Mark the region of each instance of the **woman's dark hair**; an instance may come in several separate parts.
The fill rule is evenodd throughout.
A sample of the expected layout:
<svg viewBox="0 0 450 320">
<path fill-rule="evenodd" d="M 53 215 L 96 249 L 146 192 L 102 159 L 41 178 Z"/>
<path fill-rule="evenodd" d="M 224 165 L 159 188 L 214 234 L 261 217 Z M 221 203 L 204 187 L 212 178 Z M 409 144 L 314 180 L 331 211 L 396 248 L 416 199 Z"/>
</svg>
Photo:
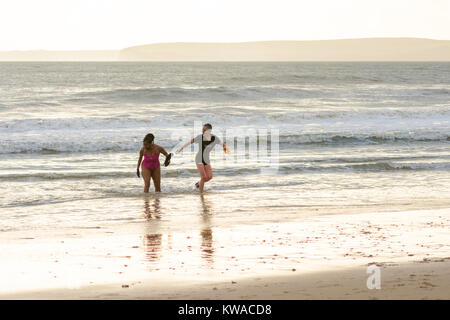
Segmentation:
<svg viewBox="0 0 450 320">
<path fill-rule="evenodd" d="M 212 125 L 210 123 L 206 123 L 205 125 L 204 123 L 204 126 L 211 130 L 212 130 Z"/>
<path fill-rule="evenodd" d="M 144 144 L 145 142 L 152 143 L 153 143 L 154 139 L 154 135 L 150 133 L 146 135 L 143 140 Z"/>
</svg>

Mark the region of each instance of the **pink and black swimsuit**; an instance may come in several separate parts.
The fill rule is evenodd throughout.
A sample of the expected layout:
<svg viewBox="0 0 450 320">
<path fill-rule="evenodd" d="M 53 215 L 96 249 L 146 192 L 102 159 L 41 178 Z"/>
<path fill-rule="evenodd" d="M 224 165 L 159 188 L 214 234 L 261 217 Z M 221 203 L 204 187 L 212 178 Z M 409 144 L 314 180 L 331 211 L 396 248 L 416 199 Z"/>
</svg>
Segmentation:
<svg viewBox="0 0 450 320">
<path fill-rule="evenodd" d="M 146 167 L 146 168 L 150 170 L 154 170 L 160 167 L 159 156 L 159 152 L 155 152 L 152 156 L 149 156 L 144 153 L 144 160 L 142 161 L 142 165 Z"/>
</svg>

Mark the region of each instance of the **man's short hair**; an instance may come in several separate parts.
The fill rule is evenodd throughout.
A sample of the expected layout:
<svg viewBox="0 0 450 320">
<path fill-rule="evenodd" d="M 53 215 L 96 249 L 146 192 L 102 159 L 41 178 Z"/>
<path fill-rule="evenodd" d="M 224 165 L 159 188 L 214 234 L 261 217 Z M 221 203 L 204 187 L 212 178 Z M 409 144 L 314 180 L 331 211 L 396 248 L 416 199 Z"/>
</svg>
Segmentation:
<svg viewBox="0 0 450 320">
<path fill-rule="evenodd" d="M 204 127 L 208 128 L 208 129 L 212 130 L 212 125 L 210 123 L 206 123 L 205 125 L 204 123 Z"/>
</svg>

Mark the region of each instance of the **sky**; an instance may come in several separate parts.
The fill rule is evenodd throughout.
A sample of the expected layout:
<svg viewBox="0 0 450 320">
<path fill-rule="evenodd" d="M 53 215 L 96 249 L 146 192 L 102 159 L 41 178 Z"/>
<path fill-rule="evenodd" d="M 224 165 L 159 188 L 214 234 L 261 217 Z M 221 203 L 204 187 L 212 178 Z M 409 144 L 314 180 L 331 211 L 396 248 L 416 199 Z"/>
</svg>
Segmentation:
<svg viewBox="0 0 450 320">
<path fill-rule="evenodd" d="M 416 37 L 446 40 L 450 40 L 450 0 L 185 0 L 0 0 L 0 50 L 99 50 L 120 49 L 136 45 L 164 42 L 233 42 L 275 40 L 318 40 L 375 37 Z"/>
</svg>

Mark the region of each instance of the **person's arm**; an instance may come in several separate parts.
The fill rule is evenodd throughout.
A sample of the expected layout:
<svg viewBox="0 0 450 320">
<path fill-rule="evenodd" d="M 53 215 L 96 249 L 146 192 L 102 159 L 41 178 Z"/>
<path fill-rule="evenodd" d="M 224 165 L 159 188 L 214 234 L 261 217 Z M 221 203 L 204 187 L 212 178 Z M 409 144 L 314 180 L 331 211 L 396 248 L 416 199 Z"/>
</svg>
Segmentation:
<svg viewBox="0 0 450 320">
<path fill-rule="evenodd" d="M 221 144 L 223 148 L 224 153 L 228 153 L 227 154 L 231 152 L 226 148 L 226 143 L 221 141 L 221 139 L 216 136 L 215 139 L 215 143 L 217 144 Z"/>
<path fill-rule="evenodd" d="M 163 154 L 163 155 L 167 157 L 169 155 L 166 150 L 162 147 L 158 145 L 159 152 Z"/>
<path fill-rule="evenodd" d="M 137 169 L 136 173 L 139 178 L 140 176 L 140 170 L 139 172 L 140 164 L 141 164 L 144 153 L 144 152 L 143 148 L 141 148 L 139 157 L 137 165 Z"/>
<path fill-rule="evenodd" d="M 180 148 L 176 151 L 176 153 L 180 153 L 185 147 L 193 143 L 194 141 L 194 139 L 192 139 L 186 143 Z"/>
<path fill-rule="evenodd" d="M 165 154 L 166 160 L 165 158 L 164 166 L 166 167 L 170 164 L 171 156 L 172 158 L 172 153 L 168 153 L 163 147 L 159 146 L 158 145 L 159 151 L 159 152 L 163 154 L 164 156 Z"/>
</svg>

